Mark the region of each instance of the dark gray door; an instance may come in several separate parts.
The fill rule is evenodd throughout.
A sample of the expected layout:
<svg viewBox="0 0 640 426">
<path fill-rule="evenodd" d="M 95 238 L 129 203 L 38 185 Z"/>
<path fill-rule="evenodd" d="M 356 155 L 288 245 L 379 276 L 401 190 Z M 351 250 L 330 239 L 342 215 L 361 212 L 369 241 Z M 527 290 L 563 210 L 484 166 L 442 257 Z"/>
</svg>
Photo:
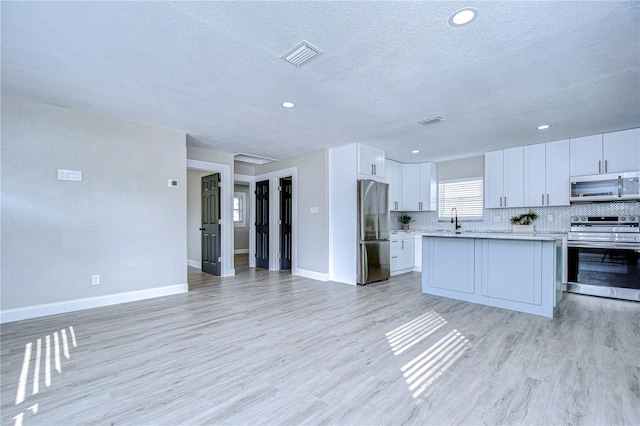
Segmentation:
<svg viewBox="0 0 640 426">
<path fill-rule="evenodd" d="M 208 273 L 221 276 L 221 246 L 220 231 L 221 227 L 220 222 L 220 174 L 214 174 L 202 177 L 202 211 L 201 215 L 202 221 L 201 229 L 202 252 L 202 271 Z"/>
<path fill-rule="evenodd" d="M 280 227 L 280 269 L 282 270 L 291 269 L 292 249 L 292 177 L 287 177 L 280 179 L 280 217 L 279 221 Z"/>
<path fill-rule="evenodd" d="M 257 182 L 255 196 L 256 194 L 256 221 L 255 225 L 256 231 L 256 251 L 255 255 L 256 259 L 256 266 L 269 269 L 269 180 Z"/>
</svg>

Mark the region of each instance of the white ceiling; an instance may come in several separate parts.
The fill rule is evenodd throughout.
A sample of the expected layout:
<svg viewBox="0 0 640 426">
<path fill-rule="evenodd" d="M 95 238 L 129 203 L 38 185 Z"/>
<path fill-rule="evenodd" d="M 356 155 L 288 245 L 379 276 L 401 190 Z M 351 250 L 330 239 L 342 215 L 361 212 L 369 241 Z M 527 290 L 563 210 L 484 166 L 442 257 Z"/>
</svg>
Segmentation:
<svg viewBox="0 0 640 426">
<path fill-rule="evenodd" d="M 360 142 L 384 149 L 389 157 L 403 162 L 438 161 L 480 154 L 488 150 L 606 132 L 640 126 L 640 2 L 519 1 L 497 2 L 1 2 L 2 93 L 187 132 L 189 145 L 227 152 L 245 152 L 279 159 L 324 147 Z M 302 67 L 295 67 L 278 57 L 304 39 L 325 52 Z M 469 5 L 479 9 L 478 18 L 467 26 L 454 28 L 447 23 L 453 11 Z M 440 114 L 446 121 L 421 127 L 417 121 Z M 298 106 L 288 110 L 280 106 L 283 101 L 294 101 Z M 536 125 L 550 123 L 551 129 L 537 132 Z M 411 149 L 421 149 L 421 154 L 411 155 Z"/>
</svg>

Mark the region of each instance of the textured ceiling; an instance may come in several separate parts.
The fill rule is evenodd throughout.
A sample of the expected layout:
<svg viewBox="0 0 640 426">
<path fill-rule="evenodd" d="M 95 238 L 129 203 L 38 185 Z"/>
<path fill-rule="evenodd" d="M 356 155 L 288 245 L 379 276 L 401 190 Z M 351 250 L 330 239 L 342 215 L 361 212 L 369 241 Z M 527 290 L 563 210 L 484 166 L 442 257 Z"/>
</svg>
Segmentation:
<svg viewBox="0 0 640 426">
<path fill-rule="evenodd" d="M 497 2 L 22 2 L 1 1 L 2 93 L 187 132 L 189 145 L 227 152 L 240 152 L 282 158 L 321 148 L 359 141 L 385 150 L 388 157 L 405 162 L 438 161 L 480 154 L 484 151 L 640 126 L 640 2 L 517 1 Z M 304 39 L 325 52 L 300 68 L 278 58 Z M 448 25 L 450 14 L 467 5 L 479 9 L 478 18 L 467 26 L 455 28 Z M 422 127 L 416 121 L 440 114 L 446 121 Z M 298 106 L 288 110 L 280 106 L 283 101 L 294 101 Z M 535 129 L 542 122 L 552 126 L 544 133 Z"/>
</svg>

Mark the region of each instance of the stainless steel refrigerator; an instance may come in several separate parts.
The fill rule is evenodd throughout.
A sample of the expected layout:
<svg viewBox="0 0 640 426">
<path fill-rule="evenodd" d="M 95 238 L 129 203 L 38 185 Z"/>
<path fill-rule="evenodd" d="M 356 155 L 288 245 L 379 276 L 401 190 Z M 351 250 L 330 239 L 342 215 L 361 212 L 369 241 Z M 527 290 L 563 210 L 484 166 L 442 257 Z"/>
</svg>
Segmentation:
<svg viewBox="0 0 640 426">
<path fill-rule="evenodd" d="M 370 180 L 358 180 L 358 230 L 359 248 L 357 282 L 362 285 L 377 281 L 388 279 L 390 275 L 390 242 L 388 196 L 388 184 Z"/>
</svg>

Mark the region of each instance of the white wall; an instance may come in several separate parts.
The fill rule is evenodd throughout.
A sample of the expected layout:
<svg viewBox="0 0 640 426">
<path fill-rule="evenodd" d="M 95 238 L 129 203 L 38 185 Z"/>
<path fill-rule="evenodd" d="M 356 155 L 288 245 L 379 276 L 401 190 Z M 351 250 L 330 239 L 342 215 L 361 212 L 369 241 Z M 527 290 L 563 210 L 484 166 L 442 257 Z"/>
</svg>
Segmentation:
<svg viewBox="0 0 640 426">
<path fill-rule="evenodd" d="M 297 266 L 301 274 L 319 279 L 328 279 L 329 267 L 328 259 L 329 241 L 328 188 L 328 152 L 325 148 L 320 150 L 261 166 L 255 168 L 256 176 L 290 168 L 297 167 L 296 186 L 297 205 L 296 228 L 295 234 L 297 251 L 292 254 L 296 257 Z M 317 207 L 318 213 L 311 213 L 311 207 Z"/>
<path fill-rule="evenodd" d="M 233 154 L 229 153 L 223 153 L 199 148 L 187 147 L 187 168 L 194 170 L 206 171 L 205 175 L 215 173 L 220 173 L 221 179 L 221 238 L 222 276 L 235 276 L 233 252 L 233 223 L 232 219 L 233 201 L 233 187 L 234 165 Z M 200 233 L 198 232 L 197 236 L 193 233 L 193 229 L 187 228 L 188 242 L 188 246 L 193 248 L 195 244 L 200 244 Z M 197 210 L 199 215 L 200 209 L 199 205 L 200 201 L 198 198 L 198 204 L 197 209 L 192 202 L 189 208 Z M 190 216 L 196 214 L 192 212 Z"/>
<path fill-rule="evenodd" d="M 330 149 L 329 153 L 330 165 L 330 216 L 331 220 L 330 235 L 330 280 L 355 285 L 357 280 L 358 244 L 357 178 L 357 144 L 350 144 Z"/>
<path fill-rule="evenodd" d="M 249 189 L 249 185 L 244 185 L 234 184 L 234 192 L 245 193 L 245 211 L 246 217 L 245 226 L 242 226 L 234 224 L 234 249 L 235 253 L 249 253 L 249 236 L 250 224 L 249 215 L 250 211 L 253 207 L 252 197 L 250 197 Z"/>
<path fill-rule="evenodd" d="M 114 294 L 136 292 L 138 298 L 152 297 L 154 288 L 166 293 L 186 291 L 186 168 L 185 134 L 63 108 L 3 96 L 2 101 L 2 207 L 2 261 L 1 307 L 4 321 L 19 319 L 15 311 L 45 304 L 56 305 L 47 313 L 53 313 L 64 304 L 66 310 L 80 309 L 82 305 L 68 302 L 89 298 L 95 306 L 100 298 L 107 303 Z M 57 169 L 80 170 L 83 174 L 83 182 L 58 181 Z M 93 274 L 101 275 L 101 285 L 90 285 Z M 179 179 L 179 188 L 168 188 L 168 179 Z M 27 316 L 40 316 L 44 311 L 21 312 Z"/>
<path fill-rule="evenodd" d="M 438 181 L 477 177 L 484 177 L 484 168 L 485 164 L 483 155 L 473 157 L 437 163 L 438 177 Z"/>
</svg>

